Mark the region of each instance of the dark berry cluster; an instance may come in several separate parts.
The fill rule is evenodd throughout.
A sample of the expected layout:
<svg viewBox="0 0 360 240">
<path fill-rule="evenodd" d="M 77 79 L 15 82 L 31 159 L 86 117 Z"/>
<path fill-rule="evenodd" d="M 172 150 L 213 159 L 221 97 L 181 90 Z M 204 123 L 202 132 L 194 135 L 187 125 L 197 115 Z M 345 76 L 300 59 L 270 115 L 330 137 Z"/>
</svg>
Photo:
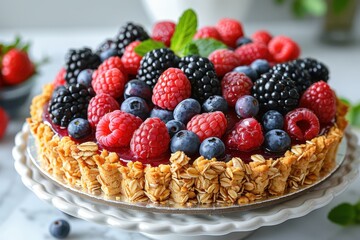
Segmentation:
<svg viewBox="0 0 360 240">
<path fill-rule="evenodd" d="M 180 60 L 179 64 L 179 68 L 183 71 L 191 82 L 192 92 L 192 97 L 196 99 L 201 102 L 203 102 L 211 96 L 216 95 L 221 95 L 221 86 L 220 81 L 217 76 L 213 64 L 209 60 L 209 59 L 197 56 L 186 56 Z"/>
<path fill-rule="evenodd" d="M 65 67 L 66 71 L 65 78 L 68 84 L 72 84 L 77 83 L 77 77 L 82 70 L 87 69 L 96 69 L 100 64 L 100 59 L 98 55 L 93 53 L 91 49 L 87 48 L 83 48 L 81 49 L 70 49 L 65 58 Z"/>
<path fill-rule="evenodd" d="M 68 84 L 70 85 L 60 87 L 56 89 L 50 101 L 48 109 L 50 117 L 54 124 L 59 125 L 63 127 L 67 127 L 71 120 L 78 118 L 87 118 L 87 108 L 90 100 L 94 95 L 92 88 L 88 88 L 81 84 Z"/>
<path fill-rule="evenodd" d="M 139 80 L 143 81 L 148 85 L 153 88 L 161 74 L 167 69 L 171 67 L 177 67 L 179 59 L 173 51 L 168 48 L 159 48 L 161 49 L 156 49 L 149 52 L 144 55 L 140 63 L 140 68 L 138 69 L 138 73 L 137 77 Z"/>
</svg>

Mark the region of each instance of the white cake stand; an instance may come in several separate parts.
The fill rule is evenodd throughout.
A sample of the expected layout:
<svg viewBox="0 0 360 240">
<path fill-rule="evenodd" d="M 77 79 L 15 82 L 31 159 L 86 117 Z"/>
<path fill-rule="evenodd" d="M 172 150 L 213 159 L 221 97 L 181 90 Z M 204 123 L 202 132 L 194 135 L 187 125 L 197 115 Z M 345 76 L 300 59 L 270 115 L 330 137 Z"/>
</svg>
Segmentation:
<svg viewBox="0 0 360 240">
<path fill-rule="evenodd" d="M 295 198 L 282 203 L 267 207 L 246 211 L 216 215 L 168 214 L 117 208 L 110 205 L 96 203 L 80 195 L 68 191 L 54 183 L 40 173 L 39 169 L 35 166 L 26 154 L 27 142 L 29 134 L 28 124 L 24 124 L 22 131 L 17 134 L 15 140 L 15 146 L 12 152 L 15 160 L 14 165 L 24 184 L 39 197 L 64 212 L 82 219 L 114 227 L 126 231 L 138 232 L 154 239 L 170 239 L 175 240 L 190 239 L 217 239 L 238 240 L 243 238 L 255 230 L 263 226 L 270 226 L 279 224 L 289 219 L 300 217 L 328 204 L 333 198 L 343 192 L 346 188 L 356 177 L 358 173 L 358 165 L 357 137 L 348 130 L 346 134 L 347 142 L 347 153 L 344 161 L 337 171 L 322 183 L 303 194 Z"/>
</svg>

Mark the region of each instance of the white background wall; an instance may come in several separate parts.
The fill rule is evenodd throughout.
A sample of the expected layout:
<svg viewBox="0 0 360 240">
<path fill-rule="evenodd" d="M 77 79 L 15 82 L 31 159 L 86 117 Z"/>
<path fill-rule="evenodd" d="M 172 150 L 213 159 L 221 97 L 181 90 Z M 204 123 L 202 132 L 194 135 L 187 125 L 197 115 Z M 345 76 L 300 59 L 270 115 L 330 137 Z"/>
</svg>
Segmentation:
<svg viewBox="0 0 360 240">
<path fill-rule="evenodd" d="M 130 20 L 143 23 L 149 20 L 143 7 L 140 0 L 69 0 L 0 0 L 0 28 L 14 29 L 35 28 L 90 27 L 99 27 L 104 26 L 108 27 L 119 26 L 120 23 Z M 284 21 L 292 18 L 288 3 L 278 7 L 273 0 L 253 0 L 249 9 L 246 15 L 240 18 L 244 21 Z M 193 1 L 202 1 L 206 5 L 206 0 L 190 0 Z M 222 0 L 219 0 L 219 4 L 221 4 Z M 233 0 L 236 1 L 244 1 L 242 0 Z"/>
</svg>

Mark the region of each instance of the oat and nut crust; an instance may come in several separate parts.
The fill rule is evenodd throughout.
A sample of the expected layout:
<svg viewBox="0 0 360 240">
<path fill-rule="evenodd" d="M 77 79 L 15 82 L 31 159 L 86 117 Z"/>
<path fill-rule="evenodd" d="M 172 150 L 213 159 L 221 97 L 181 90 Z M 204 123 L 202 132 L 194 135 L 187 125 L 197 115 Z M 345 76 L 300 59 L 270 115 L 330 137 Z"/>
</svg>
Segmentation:
<svg viewBox="0 0 360 240">
<path fill-rule="evenodd" d="M 130 162 L 125 166 L 121 165 L 118 154 L 104 150 L 100 152 L 95 142 L 86 142 L 78 145 L 68 137 L 61 138 L 54 133 L 51 128 L 42 121 L 43 107 L 51 98 L 53 88 L 51 84 L 44 87 L 42 94 L 34 98 L 30 109 L 31 117 L 27 119 L 32 133 L 35 137 L 41 164 L 44 169 L 51 174 L 64 180 L 68 185 L 81 187 L 85 191 L 95 195 L 103 194 L 123 201 L 136 202 L 150 202 L 162 204 L 170 202 L 186 206 L 191 206 L 195 204 L 207 204 L 216 203 L 229 205 L 238 204 L 244 204 L 274 196 L 279 196 L 298 189 L 302 186 L 313 184 L 321 177 L 322 173 L 331 170 L 335 163 L 336 152 L 344 133 L 347 123 L 344 117 L 348 108 L 338 100 L 336 123 L 325 135 L 316 137 L 306 143 L 294 146 L 281 157 L 276 159 L 266 159 L 261 155 L 251 155 L 252 162 L 246 163 L 239 158 L 232 158 L 228 163 L 202 157 L 191 159 L 182 152 L 173 153 L 169 160 L 169 164 L 156 167 L 147 166 L 139 162 Z"/>
</svg>

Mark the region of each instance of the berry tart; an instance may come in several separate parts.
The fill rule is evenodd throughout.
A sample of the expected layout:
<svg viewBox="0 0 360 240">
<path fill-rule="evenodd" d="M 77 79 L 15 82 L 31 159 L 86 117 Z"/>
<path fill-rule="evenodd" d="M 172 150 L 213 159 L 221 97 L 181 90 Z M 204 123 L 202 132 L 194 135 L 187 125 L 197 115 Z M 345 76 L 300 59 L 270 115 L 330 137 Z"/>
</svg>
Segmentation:
<svg viewBox="0 0 360 240">
<path fill-rule="evenodd" d="M 272 36 L 268 31 L 260 30 L 249 37 L 245 36 L 242 24 L 234 19 L 222 19 L 214 26 L 197 29 L 197 15 L 191 10 L 186 10 L 177 24 L 170 22 L 158 22 L 150 35 L 139 25 L 128 22 L 114 39 L 106 40 L 96 51 L 86 48 L 69 50 L 64 66 L 51 84 L 45 86 L 42 93 L 34 98 L 31 107 L 31 117 L 27 119 L 36 142 L 41 165 L 49 173 L 61 179 L 71 186 L 78 187 L 91 194 L 104 196 L 130 202 L 174 203 L 186 206 L 197 204 L 245 204 L 275 196 L 280 196 L 316 182 L 326 172 L 333 168 L 337 150 L 347 124 L 345 117 L 347 107 L 339 100 L 328 84 L 329 72 L 324 63 L 312 58 L 300 58 L 300 46 L 287 36 Z"/>
</svg>

